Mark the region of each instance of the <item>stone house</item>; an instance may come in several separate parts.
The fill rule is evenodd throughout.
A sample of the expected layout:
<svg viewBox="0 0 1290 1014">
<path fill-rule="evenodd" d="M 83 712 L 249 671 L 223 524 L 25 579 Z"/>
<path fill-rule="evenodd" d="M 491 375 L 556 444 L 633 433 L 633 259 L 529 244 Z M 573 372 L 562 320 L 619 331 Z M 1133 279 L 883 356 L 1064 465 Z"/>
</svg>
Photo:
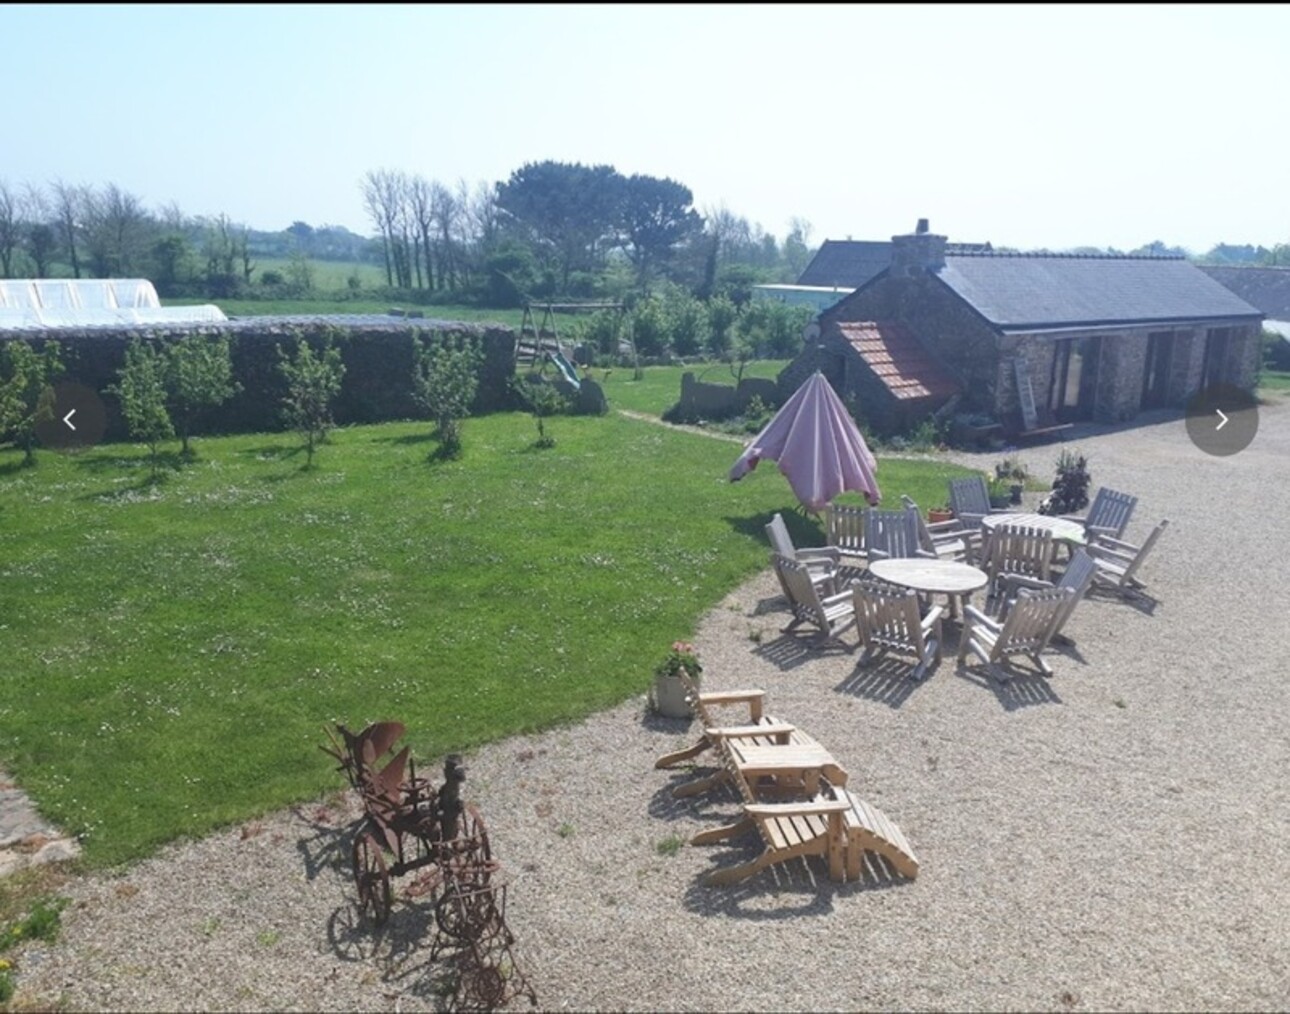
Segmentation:
<svg viewBox="0 0 1290 1014">
<path fill-rule="evenodd" d="M 956 409 L 990 414 L 1014 435 L 1023 432 L 1020 379 L 1027 380 L 1040 418 L 1049 423 L 1129 420 L 1148 407 L 1181 406 L 1198 390 L 1221 381 L 1252 392 L 1260 353 L 1261 313 L 1183 258 L 1010 254 L 979 250 L 947 250 L 947 237 L 931 234 L 924 219 L 914 234 L 892 237 L 891 264 L 819 317 L 808 330 L 805 350 L 778 377 L 781 393 L 793 391 L 814 369 L 821 369 L 844 398 L 856 398 L 864 415 L 882 429 L 906 425 L 960 397 Z"/>
</svg>

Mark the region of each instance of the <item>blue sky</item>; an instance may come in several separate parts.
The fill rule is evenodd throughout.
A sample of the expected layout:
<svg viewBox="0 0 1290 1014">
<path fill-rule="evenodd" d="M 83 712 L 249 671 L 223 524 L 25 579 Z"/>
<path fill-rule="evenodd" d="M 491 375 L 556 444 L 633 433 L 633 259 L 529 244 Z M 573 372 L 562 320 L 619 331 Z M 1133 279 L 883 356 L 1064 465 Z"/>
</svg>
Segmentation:
<svg viewBox="0 0 1290 1014">
<path fill-rule="evenodd" d="M 611 164 L 621 172 L 669 176 L 691 187 L 699 210 L 724 206 L 782 237 L 794 215 L 813 223 L 812 239 L 883 239 L 925 218 L 952 239 L 1022 247 L 1134 246 L 1157 239 L 1201 253 L 1216 243 L 1290 243 L 1290 70 L 1290 6 L 546 6 L 366 5 L 68 6 L 0 6 L 11 110 L 0 156 L 0 179 L 12 185 L 115 182 L 154 209 L 173 201 L 187 214 L 226 214 L 255 228 L 280 229 L 296 219 L 371 233 L 358 186 L 368 169 L 398 169 L 448 183 L 503 180 L 525 162 L 547 159 Z"/>
</svg>

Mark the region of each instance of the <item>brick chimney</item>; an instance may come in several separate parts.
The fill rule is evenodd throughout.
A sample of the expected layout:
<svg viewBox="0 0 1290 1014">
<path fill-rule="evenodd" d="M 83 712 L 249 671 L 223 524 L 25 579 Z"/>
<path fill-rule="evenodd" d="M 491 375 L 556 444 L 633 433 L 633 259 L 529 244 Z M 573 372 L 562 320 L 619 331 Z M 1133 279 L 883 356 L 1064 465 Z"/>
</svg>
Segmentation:
<svg viewBox="0 0 1290 1014">
<path fill-rule="evenodd" d="M 932 274 L 944 266 L 947 237 L 930 233 L 928 219 L 919 219 L 914 234 L 892 236 L 892 255 L 890 276 L 898 278 L 917 278 Z"/>
</svg>

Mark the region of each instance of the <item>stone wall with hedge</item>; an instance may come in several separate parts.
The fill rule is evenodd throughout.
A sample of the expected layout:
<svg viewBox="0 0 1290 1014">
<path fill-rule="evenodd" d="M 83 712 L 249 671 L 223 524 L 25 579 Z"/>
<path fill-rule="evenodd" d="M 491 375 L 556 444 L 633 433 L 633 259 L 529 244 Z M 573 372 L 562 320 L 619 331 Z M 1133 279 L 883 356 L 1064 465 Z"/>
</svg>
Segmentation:
<svg viewBox="0 0 1290 1014">
<path fill-rule="evenodd" d="M 20 339 L 39 349 L 48 341 L 58 341 L 65 370 L 60 380 L 78 382 L 100 393 L 108 411 L 107 440 L 128 440 L 116 397 L 107 393 L 123 364 L 125 349 L 133 337 L 161 344 L 194 335 L 230 341 L 234 375 L 242 390 L 232 399 L 199 421 L 199 433 L 275 431 L 282 429 L 282 400 L 287 388 L 279 370 L 279 350 L 290 351 L 301 336 L 318 348 L 329 339 L 340 349 L 346 370 L 334 409 L 335 423 L 342 425 L 427 417 L 413 398 L 413 350 L 416 337 L 458 341 L 470 336 L 480 341 L 485 353 L 478 391 L 472 410 L 474 414 L 519 408 L 508 383 L 514 371 L 515 331 L 495 325 L 372 316 L 332 316 L 303 318 L 259 317 L 199 325 L 11 331 L 0 333 L 0 341 Z"/>
</svg>

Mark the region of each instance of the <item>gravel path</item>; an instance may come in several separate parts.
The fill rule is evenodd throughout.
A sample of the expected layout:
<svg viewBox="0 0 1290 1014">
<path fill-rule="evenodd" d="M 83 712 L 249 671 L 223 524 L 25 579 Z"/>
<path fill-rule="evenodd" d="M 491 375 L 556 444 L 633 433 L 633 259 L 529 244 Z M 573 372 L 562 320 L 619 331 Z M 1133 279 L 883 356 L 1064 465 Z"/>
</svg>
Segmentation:
<svg viewBox="0 0 1290 1014">
<path fill-rule="evenodd" d="M 673 803 L 668 790 L 682 775 L 652 769 L 654 757 L 688 741 L 694 730 L 646 716 L 642 697 L 566 729 L 494 744 L 469 757 L 468 796 L 480 805 L 511 878 L 509 917 L 542 1008 L 598 1009 L 1283 1010 L 1290 1008 L 1290 807 L 1285 640 L 1290 612 L 1280 510 L 1268 507 L 1290 484 L 1290 404 L 1266 408 L 1257 444 L 1232 459 L 1209 458 L 1192 448 L 1178 419 L 1068 442 L 1087 451 L 1094 480 L 1141 496 L 1128 536 L 1139 540 L 1160 516 L 1172 522 L 1142 574 L 1160 602 L 1146 609 L 1102 597 L 1081 603 L 1068 628 L 1079 648 L 1055 657 L 1052 681 L 1018 679 L 1005 686 L 954 669 L 952 652 L 926 682 L 911 684 L 898 663 L 857 672 L 854 652 L 817 650 L 779 631 L 787 620 L 770 571 L 736 590 L 704 619 L 696 638 L 709 688 L 766 687 L 774 714 L 810 730 L 850 771 L 853 786 L 901 824 L 924 864 L 915 883 L 830 884 L 819 865 L 795 865 L 722 890 L 697 885 L 705 870 L 754 855 L 753 843 L 659 851 L 658 844 L 728 819 L 737 809 L 730 797 Z M 90 876 L 71 885 L 63 939 L 53 947 L 30 945 L 19 955 L 21 998 L 73 1008 L 124 1010 L 433 1009 L 440 1004 L 420 941 L 427 915 L 414 904 L 398 904 L 392 930 L 378 940 L 352 926 L 342 813 L 321 802 L 168 850 L 118 876 Z M 1050 474 L 1056 446 L 1021 452 L 1039 474 Z M 998 456 L 960 456 L 987 468 Z"/>
</svg>

